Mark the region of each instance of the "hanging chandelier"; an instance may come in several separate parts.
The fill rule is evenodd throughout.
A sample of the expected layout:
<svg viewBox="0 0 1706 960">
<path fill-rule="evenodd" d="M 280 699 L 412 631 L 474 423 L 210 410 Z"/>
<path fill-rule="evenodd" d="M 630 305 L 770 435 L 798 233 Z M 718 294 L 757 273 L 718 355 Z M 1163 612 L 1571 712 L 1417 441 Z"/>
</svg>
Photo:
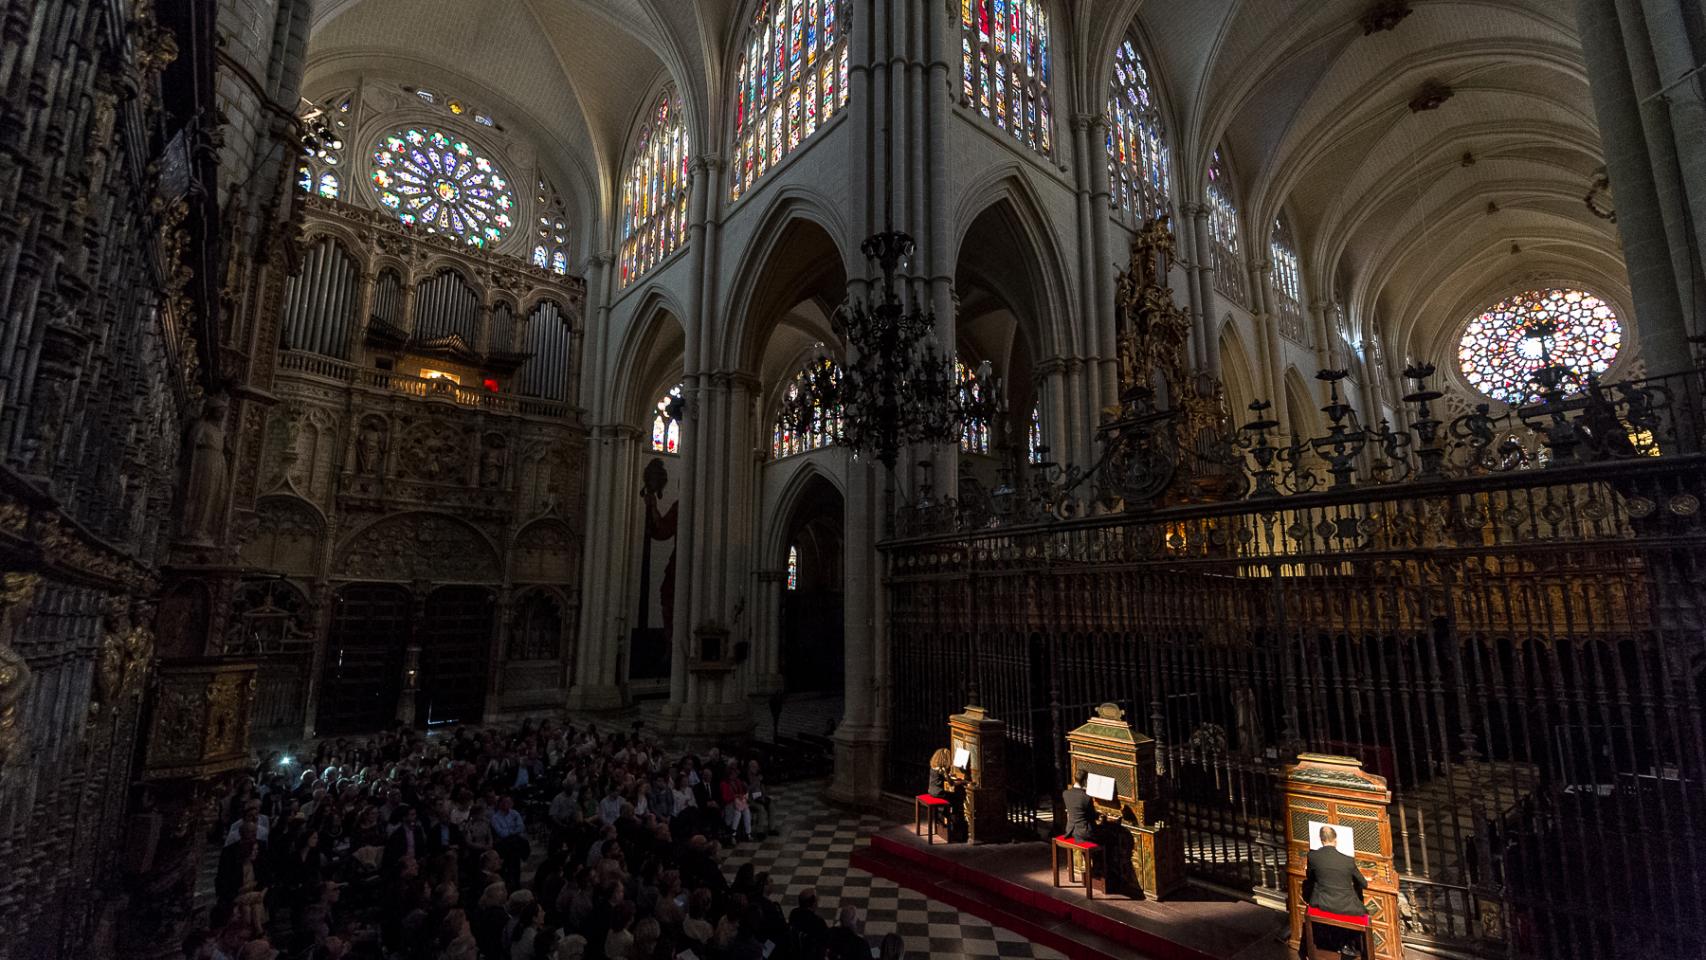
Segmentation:
<svg viewBox="0 0 1706 960">
<path fill-rule="evenodd" d="M 790 429 L 807 432 L 819 416 L 838 417 L 840 429 L 836 441 L 858 457 L 872 456 L 892 472 L 903 447 L 915 444 L 933 445 L 958 440 L 963 423 L 951 359 L 943 355 L 933 338 L 935 312 L 920 307 L 915 296 L 903 302 L 897 286 L 897 273 L 916 249 L 912 238 L 903 232 L 887 231 L 867 239 L 860 249 L 881 274 L 878 299 L 849 301 L 836 312 L 835 327 L 847 345 L 847 361 L 838 376 L 813 377 L 785 402 L 783 416 Z"/>
</svg>

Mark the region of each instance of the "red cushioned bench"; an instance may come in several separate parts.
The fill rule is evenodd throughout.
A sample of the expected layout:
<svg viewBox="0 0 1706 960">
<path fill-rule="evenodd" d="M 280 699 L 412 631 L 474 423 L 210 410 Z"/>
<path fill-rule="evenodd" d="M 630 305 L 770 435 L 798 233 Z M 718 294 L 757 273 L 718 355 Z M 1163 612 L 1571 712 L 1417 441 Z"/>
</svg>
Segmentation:
<svg viewBox="0 0 1706 960">
<path fill-rule="evenodd" d="M 1363 939 L 1363 960 L 1374 960 L 1374 942 L 1371 925 L 1371 918 L 1367 915 L 1348 915 L 1330 912 L 1310 905 L 1306 910 L 1306 918 L 1303 926 L 1305 957 L 1312 958 L 1316 956 L 1316 948 L 1314 942 L 1314 926 L 1318 923 L 1331 927 L 1351 930 L 1360 934 Z"/>
<path fill-rule="evenodd" d="M 1095 870 L 1095 858 L 1100 849 L 1099 845 L 1093 842 L 1078 841 L 1065 836 L 1056 836 L 1051 845 L 1051 857 L 1053 872 L 1053 886 L 1060 887 L 1059 853 L 1062 848 L 1069 850 L 1069 880 L 1075 880 L 1072 875 L 1076 867 L 1076 852 L 1082 852 L 1085 857 L 1085 867 L 1082 873 L 1082 878 L 1087 899 L 1094 899 L 1092 882 Z"/>
<path fill-rule="evenodd" d="M 915 795 L 914 808 L 914 831 L 917 836 L 920 831 L 921 811 L 928 809 L 928 843 L 934 844 L 936 821 L 936 807 L 945 808 L 950 805 L 947 799 L 927 794 Z"/>
</svg>

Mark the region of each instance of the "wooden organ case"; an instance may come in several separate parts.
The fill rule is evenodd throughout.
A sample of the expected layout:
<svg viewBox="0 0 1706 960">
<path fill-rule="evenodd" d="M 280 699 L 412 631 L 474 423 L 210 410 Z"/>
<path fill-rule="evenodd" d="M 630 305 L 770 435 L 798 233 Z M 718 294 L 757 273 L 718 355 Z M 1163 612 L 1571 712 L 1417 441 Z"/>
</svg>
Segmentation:
<svg viewBox="0 0 1706 960">
<path fill-rule="evenodd" d="M 1005 761 L 1005 723 L 992 717 L 980 706 L 968 705 L 963 713 L 949 717 L 951 758 L 956 768 L 963 766 L 957 761 L 963 756 L 967 779 L 960 786 L 965 791 L 964 812 L 968 829 L 968 842 L 994 842 L 1006 839 L 1008 827 Z"/>
<path fill-rule="evenodd" d="M 1124 711 L 1112 703 L 1101 705 L 1089 721 L 1068 734 L 1071 777 L 1075 780 L 1080 771 L 1113 781 L 1112 799 L 1094 798 L 1097 809 L 1105 818 L 1119 823 L 1129 844 L 1129 858 L 1126 850 L 1108 852 L 1107 862 L 1111 886 L 1135 884 L 1147 897 L 1161 899 L 1179 890 L 1186 882 L 1183 833 L 1165 822 L 1166 809 L 1156 765 L 1156 755 L 1154 739 L 1136 731 L 1124 718 Z"/>
<path fill-rule="evenodd" d="M 1301 941 L 1306 907 L 1302 890 L 1307 871 L 1307 860 L 1318 825 L 1333 825 L 1343 841 L 1347 834 L 1354 845 L 1356 865 L 1368 883 L 1363 893 L 1374 944 L 1374 960 L 1402 960 L 1398 910 L 1398 881 L 1394 866 L 1389 806 L 1392 796 L 1384 778 L 1365 772 L 1357 759 L 1323 754 L 1304 753 L 1285 771 L 1286 827 L 1290 945 L 1295 950 Z"/>
</svg>

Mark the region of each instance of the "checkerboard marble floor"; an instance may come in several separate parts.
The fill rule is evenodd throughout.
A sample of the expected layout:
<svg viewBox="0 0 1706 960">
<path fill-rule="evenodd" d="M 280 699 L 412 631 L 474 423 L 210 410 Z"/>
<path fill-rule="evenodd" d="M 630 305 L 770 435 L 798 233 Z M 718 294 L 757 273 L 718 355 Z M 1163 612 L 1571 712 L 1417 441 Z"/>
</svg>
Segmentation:
<svg viewBox="0 0 1706 960">
<path fill-rule="evenodd" d="M 774 890 L 786 911 L 792 911 L 798 894 L 809 887 L 817 888 L 820 911 L 831 922 L 843 901 L 856 904 L 865 918 L 865 934 L 874 941 L 893 931 L 905 939 L 908 957 L 935 960 L 993 957 L 1062 959 L 1061 954 L 883 879 L 850 867 L 849 855 L 870 834 L 887 825 L 877 816 L 853 814 L 831 806 L 821 799 L 825 781 L 806 781 L 771 788 L 777 827 L 762 842 L 739 845 L 728 857 L 731 868 L 749 859 L 757 871 L 770 873 Z"/>
</svg>

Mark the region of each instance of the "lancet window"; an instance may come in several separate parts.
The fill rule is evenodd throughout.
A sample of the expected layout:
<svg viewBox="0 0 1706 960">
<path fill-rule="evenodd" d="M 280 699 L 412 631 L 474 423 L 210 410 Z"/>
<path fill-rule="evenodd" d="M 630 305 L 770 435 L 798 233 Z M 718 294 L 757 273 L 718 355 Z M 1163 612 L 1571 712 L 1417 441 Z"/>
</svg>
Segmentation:
<svg viewBox="0 0 1706 960">
<path fill-rule="evenodd" d="M 761 0 L 756 9 L 736 74 L 735 113 L 735 157 L 731 173 L 730 200 L 738 200 L 765 173 L 812 136 L 847 103 L 849 65 L 847 0 Z"/>
<path fill-rule="evenodd" d="M 961 0 L 963 100 L 1021 143 L 1046 156 L 1053 155 L 1051 91 L 1052 48 L 1047 0 Z"/>
<path fill-rule="evenodd" d="M 652 430 L 652 446 L 654 451 L 672 454 L 680 454 L 680 420 L 683 402 L 681 385 L 676 385 L 656 402 Z"/>
<path fill-rule="evenodd" d="M 1298 256 L 1288 222 L 1283 215 L 1275 219 L 1273 236 L 1270 244 L 1271 278 L 1280 333 L 1299 345 L 1307 345 L 1303 312 L 1301 275 Z"/>
<path fill-rule="evenodd" d="M 1248 304 L 1245 266 L 1238 211 L 1233 198 L 1232 186 L 1220 149 L 1214 152 L 1208 172 L 1207 198 L 1216 290 L 1243 306 Z"/>
<path fill-rule="evenodd" d="M 1113 76 L 1111 80 L 1107 116 L 1107 143 L 1112 207 L 1129 213 L 1135 222 L 1172 212 L 1168 178 L 1170 154 L 1148 69 L 1131 39 L 1126 39 L 1116 53 Z"/>
<path fill-rule="evenodd" d="M 979 411 L 983 408 L 985 384 L 981 383 L 976 373 L 956 357 L 955 372 L 959 388 L 959 399 L 962 409 L 968 411 L 964 419 L 960 446 L 962 451 L 979 454 L 988 454 L 991 450 L 991 432 L 989 419 Z"/>
<path fill-rule="evenodd" d="M 685 244 L 688 230 L 689 168 L 690 142 L 678 94 L 672 89 L 660 95 L 640 133 L 623 187 L 620 276 L 620 286 L 627 286 Z"/>
<path fill-rule="evenodd" d="M 841 437 L 843 412 L 841 407 L 825 408 L 817 398 L 826 395 L 826 387 L 840 381 L 842 374 L 840 366 L 831 358 L 821 358 L 813 361 L 796 374 L 783 393 L 781 408 L 773 427 L 772 459 L 777 459 L 811 451 L 835 444 Z M 797 430 L 790 422 L 789 412 L 805 399 L 811 397 L 812 411 L 809 429 Z"/>
</svg>

